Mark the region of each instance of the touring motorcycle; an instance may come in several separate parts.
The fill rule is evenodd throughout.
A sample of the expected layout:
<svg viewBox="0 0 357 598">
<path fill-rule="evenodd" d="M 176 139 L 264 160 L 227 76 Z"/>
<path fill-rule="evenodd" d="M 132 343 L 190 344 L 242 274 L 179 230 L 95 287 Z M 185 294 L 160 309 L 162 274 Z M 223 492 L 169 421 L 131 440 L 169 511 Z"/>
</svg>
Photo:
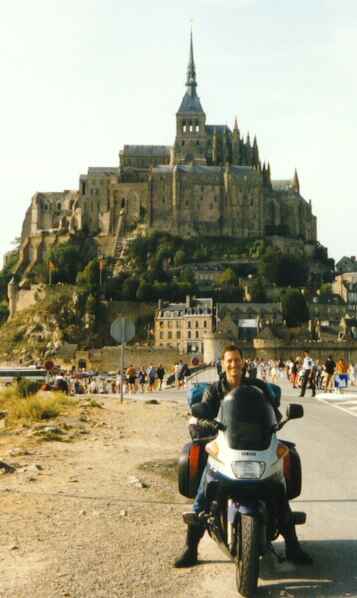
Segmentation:
<svg viewBox="0 0 357 598">
<path fill-rule="evenodd" d="M 272 405 L 249 391 L 236 398 L 229 394 L 222 400 L 217 419 L 212 422 L 217 435 L 196 439 L 184 446 L 179 461 L 179 492 L 190 499 L 195 497 L 202 473 L 207 463 L 206 480 L 207 509 L 200 516 L 209 534 L 236 565 L 236 579 L 238 592 L 245 598 L 254 596 L 258 582 L 260 557 L 269 551 L 282 561 L 271 544 L 279 535 L 278 514 L 282 496 L 285 492 L 289 500 L 301 494 L 301 463 L 294 444 L 277 438 L 277 433 L 289 420 L 303 417 L 303 406 L 291 403 L 287 408 L 286 418 L 279 423 Z M 205 417 L 204 405 L 200 403 L 192 407 L 192 414 L 201 419 Z M 293 512 L 292 517 L 295 524 L 306 523 L 306 514 L 301 512 Z"/>
</svg>

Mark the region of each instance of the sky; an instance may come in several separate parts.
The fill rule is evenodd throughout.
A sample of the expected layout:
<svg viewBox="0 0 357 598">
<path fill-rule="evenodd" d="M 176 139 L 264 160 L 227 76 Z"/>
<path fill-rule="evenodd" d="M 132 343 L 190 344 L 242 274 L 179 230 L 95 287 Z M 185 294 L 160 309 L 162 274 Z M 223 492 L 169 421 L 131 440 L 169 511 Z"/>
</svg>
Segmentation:
<svg viewBox="0 0 357 598">
<path fill-rule="evenodd" d="M 157 0 L 0 0 L 1 13 L 0 26 L 0 191 L 1 195 L 0 256 L 14 248 L 14 240 L 19 237 L 24 216 L 34 193 L 78 188 L 79 177 L 90 166 L 118 166 L 118 152 L 124 144 L 172 144 L 175 136 L 175 115 L 184 93 L 190 30 L 192 20 L 199 95 L 209 124 L 233 124 L 236 115 L 242 133 L 256 134 L 262 159 L 270 161 L 273 179 L 291 178 L 297 167 L 303 198 L 312 201 L 313 212 L 318 218 L 318 237 L 333 258 L 356 254 L 357 200 L 355 186 L 355 136 L 357 132 L 357 82 L 355 61 L 357 54 L 357 0 L 182 0 L 178 3 Z"/>
</svg>

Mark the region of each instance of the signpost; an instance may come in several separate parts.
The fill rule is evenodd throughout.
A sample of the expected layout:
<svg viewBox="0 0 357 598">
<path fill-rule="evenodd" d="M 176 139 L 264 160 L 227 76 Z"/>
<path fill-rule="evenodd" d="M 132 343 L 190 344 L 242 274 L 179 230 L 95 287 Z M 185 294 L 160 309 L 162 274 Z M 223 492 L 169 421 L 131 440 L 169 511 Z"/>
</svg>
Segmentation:
<svg viewBox="0 0 357 598">
<path fill-rule="evenodd" d="M 120 392 L 121 398 L 121 402 L 123 402 L 123 386 L 124 364 L 124 354 L 125 344 L 131 340 L 135 335 L 135 325 L 133 321 L 126 318 L 118 318 L 111 324 L 110 333 L 113 339 L 121 345 L 121 368 L 122 380 Z"/>
</svg>

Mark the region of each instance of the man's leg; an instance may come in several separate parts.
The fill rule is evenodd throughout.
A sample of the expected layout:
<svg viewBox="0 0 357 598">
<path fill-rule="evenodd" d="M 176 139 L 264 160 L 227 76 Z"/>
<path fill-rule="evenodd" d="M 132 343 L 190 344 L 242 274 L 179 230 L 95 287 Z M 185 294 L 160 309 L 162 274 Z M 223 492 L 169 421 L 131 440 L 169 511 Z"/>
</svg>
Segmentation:
<svg viewBox="0 0 357 598">
<path fill-rule="evenodd" d="M 303 375 L 302 385 L 300 395 L 300 397 L 304 397 L 308 380 L 309 379 L 310 371 L 311 370 L 306 370 Z"/>
<path fill-rule="evenodd" d="M 312 378 L 310 383 L 312 392 L 312 397 L 315 397 L 316 393 L 316 382 L 314 378 Z"/>
<path fill-rule="evenodd" d="M 297 537 L 295 526 L 292 519 L 292 514 L 288 500 L 286 495 L 284 495 L 281 502 L 279 517 L 279 529 L 284 538 L 286 551 L 286 559 L 298 565 L 310 565 L 313 563 L 313 559 L 306 552 L 302 550 L 301 546 Z"/>
<path fill-rule="evenodd" d="M 198 514 L 206 510 L 207 504 L 206 494 L 206 490 L 207 476 L 208 467 L 207 464 L 203 471 L 198 489 L 196 495 L 192 508 L 193 512 Z"/>
<path fill-rule="evenodd" d="M 205 532 L 205 527 L 198 517 L 199 513 L 205 510 L 207 504 L 206 497 L 206 485 L 207 465 L 203 472 L 194 502 L 192 507 L 192 511 L 188 513 L 184 513 L 184 520 L 188 523 L 186 536 L 185 547 L 183 552 L 173 565 L 177 568 L 189 567 L 197 564 L 198 552 L 198 545 Z"/>
</svg>

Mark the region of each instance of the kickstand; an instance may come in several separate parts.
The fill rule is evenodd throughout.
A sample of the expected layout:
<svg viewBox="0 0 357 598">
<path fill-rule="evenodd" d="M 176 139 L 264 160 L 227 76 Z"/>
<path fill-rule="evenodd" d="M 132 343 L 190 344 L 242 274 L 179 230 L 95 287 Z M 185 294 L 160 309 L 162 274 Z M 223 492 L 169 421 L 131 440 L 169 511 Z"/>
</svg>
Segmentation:
<svg viewBox="0 0 357 598">
<path fill-rule="evenodd" d="M 269 552 L 270 552 L 275 556 L 279 563 L 280 564 L 284 562 L 285 562 L 286 559 L 279 554 L 275 549 L 272 544 L 271 542 L 268 547 Z"/>
</svg>

